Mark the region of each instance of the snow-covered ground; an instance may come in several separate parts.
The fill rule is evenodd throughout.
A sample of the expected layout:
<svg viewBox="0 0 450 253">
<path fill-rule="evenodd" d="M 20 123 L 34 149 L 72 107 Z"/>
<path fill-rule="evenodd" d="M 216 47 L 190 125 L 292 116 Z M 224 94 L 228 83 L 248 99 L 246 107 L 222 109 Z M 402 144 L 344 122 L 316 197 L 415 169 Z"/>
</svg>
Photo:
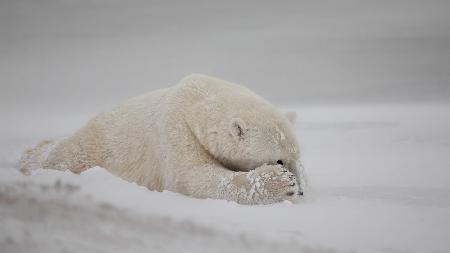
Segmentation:
<svg viewBox="0 0 450 253">
<path fill-rule="evenodd" d="M 285 109 L 298 111 L 298 122 L 296 127 L 303 153 L 302 159 L 308 174 L 309 188 L 300 203 L 284 203 L 262 206 L 245 206 L 218 200 L 198 200 L 169 192 L 157 193 L 115 177 L 102 168 L 93 168 L 80 175 L 74 175 L 69 172 L 38 170 L 31 176 L 23 176 L 16 170 L 14 163 L 21 151 L 41 138 L 66 135 L 82 125 L 90 115 L 58 115 L 52 116 L 10 114 L 3 117 L 7 123 L 0 131 L 0 249 L 4 252 L 124 252 L 179 252 L 424 252 L 450 252 L 450 131 L 450 105 L 361 105 L 357 106 L 308 106 Z"/>
</svg>

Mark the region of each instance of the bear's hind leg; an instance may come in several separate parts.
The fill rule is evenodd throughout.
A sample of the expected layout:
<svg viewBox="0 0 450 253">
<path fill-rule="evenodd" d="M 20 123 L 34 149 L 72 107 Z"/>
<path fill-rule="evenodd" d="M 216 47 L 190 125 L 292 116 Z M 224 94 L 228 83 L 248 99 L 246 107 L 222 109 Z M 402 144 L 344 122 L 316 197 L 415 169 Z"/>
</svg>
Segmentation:
<svg viewBox="0 0 450 253">
<path fill-rule="evenodd" d="M 58 141 L 52 140 L 44 140 L 39 143 L 36 147 L 27 149 L 22 155 L 19 164 L 20 170 L 23 174 L 27 175 L 31 174 L 31 171 L 40 168 L 44 168 L 48 157 L 51 151 L 58 145 Z"/>
<path fill-rule="evenodd" d="M 29 174 L 30 170 L 41 168 L 49 169 L 64 170 L 68 169 L 73 172 L 78 174 L 85 170 L 95 166 L 101 166 L 104 157 L 103 146 L 103 138 L 102 131 L 91 122 L 88 125 L 78 131 L 70 137 L 59 141 L 43 141 L 34 148 L 27 150 L 23 155 L 20 162 L 21 171 L 26 174 Z"/>
<path fill-rule="evenodd" d="M 49 155 L 45 165 L 46 168 L 64 170 L 68 169 L 74 173 L 78 174 L 92 167 L 101 166 L 104 159 L 103 144 L 103 136 L 99 130 L 91 123 L 70 137 L 61 141 Z"/>
</svg>

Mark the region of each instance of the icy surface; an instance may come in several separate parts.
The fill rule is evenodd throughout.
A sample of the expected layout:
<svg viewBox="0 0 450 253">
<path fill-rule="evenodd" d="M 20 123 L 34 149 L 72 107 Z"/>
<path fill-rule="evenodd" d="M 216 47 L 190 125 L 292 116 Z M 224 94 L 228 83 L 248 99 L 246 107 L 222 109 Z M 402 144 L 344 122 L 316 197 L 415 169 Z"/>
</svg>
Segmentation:
<svg viewBox="0 0 450 253">
<path fill-rule="evenodd" d="M 309 184 L 301 203 L 285 203 L 263 206 L 244 206 L 225 201 L 192 199 L 172 192 L 153 192 L 115 177 L 102 168 L 93 168 L 80 175 L 57 171 L 39 170 L 30 176 L 23 176 L 16 169 L 14 163 L 22 150 L 39 139 L 65 135 L 82 125 L 89 116 L 29 115 L 4 114 L 6 124 L 0 130 L 0 248 L 10 252 L 59 252 L 65 250 L 71 252 L 107 252 L 116 251 L 141 252 L 145 250 L 155 252 L 197 252 L 201 251 L 216 252 L 330 252 L 450 252 L 450 212 L 450 105 L 386 105 L 382 106 L 334 106 L 287 108 L 298 112 L 296 131 L 299 137 Z"/>
</svg>

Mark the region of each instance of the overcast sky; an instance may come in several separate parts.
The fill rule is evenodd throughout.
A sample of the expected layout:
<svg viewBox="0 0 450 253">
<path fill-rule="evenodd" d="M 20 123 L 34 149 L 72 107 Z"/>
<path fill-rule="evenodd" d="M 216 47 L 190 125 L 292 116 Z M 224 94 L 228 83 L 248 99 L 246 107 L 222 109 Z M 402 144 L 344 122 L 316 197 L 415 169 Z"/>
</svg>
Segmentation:
<svg viewBox="0 0 450 253">
<path fill-rule="evenodd" d="M 118 103 L 124 99 L 158 88 L 173 85 L 184 76 L 193 72 L 209 74 L 246 85 L 276 104 L 335 103 L 377 103 L 450 102 L 450 1 L 423 1 L 419 0 L 385 1 L 210 1 L 79 0 L 0 0 L 0 97 L 2 109 L 13 110 L 29 110 L 39 108 L 48 108 L 67 111 L 97 111 Z"/>
</svg>

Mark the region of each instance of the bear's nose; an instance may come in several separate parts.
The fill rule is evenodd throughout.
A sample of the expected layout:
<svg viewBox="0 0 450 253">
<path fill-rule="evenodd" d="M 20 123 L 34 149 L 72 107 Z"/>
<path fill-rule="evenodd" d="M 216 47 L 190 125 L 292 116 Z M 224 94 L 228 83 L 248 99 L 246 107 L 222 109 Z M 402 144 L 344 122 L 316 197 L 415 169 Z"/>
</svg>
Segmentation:
<svg viewBox="0 0 450 253">
<path fill-rule="evenodd" d="M 301 190 L 300 192 L 299 190 L 298 195 L 303 196 L 304 194 Z"/>
</svg>

